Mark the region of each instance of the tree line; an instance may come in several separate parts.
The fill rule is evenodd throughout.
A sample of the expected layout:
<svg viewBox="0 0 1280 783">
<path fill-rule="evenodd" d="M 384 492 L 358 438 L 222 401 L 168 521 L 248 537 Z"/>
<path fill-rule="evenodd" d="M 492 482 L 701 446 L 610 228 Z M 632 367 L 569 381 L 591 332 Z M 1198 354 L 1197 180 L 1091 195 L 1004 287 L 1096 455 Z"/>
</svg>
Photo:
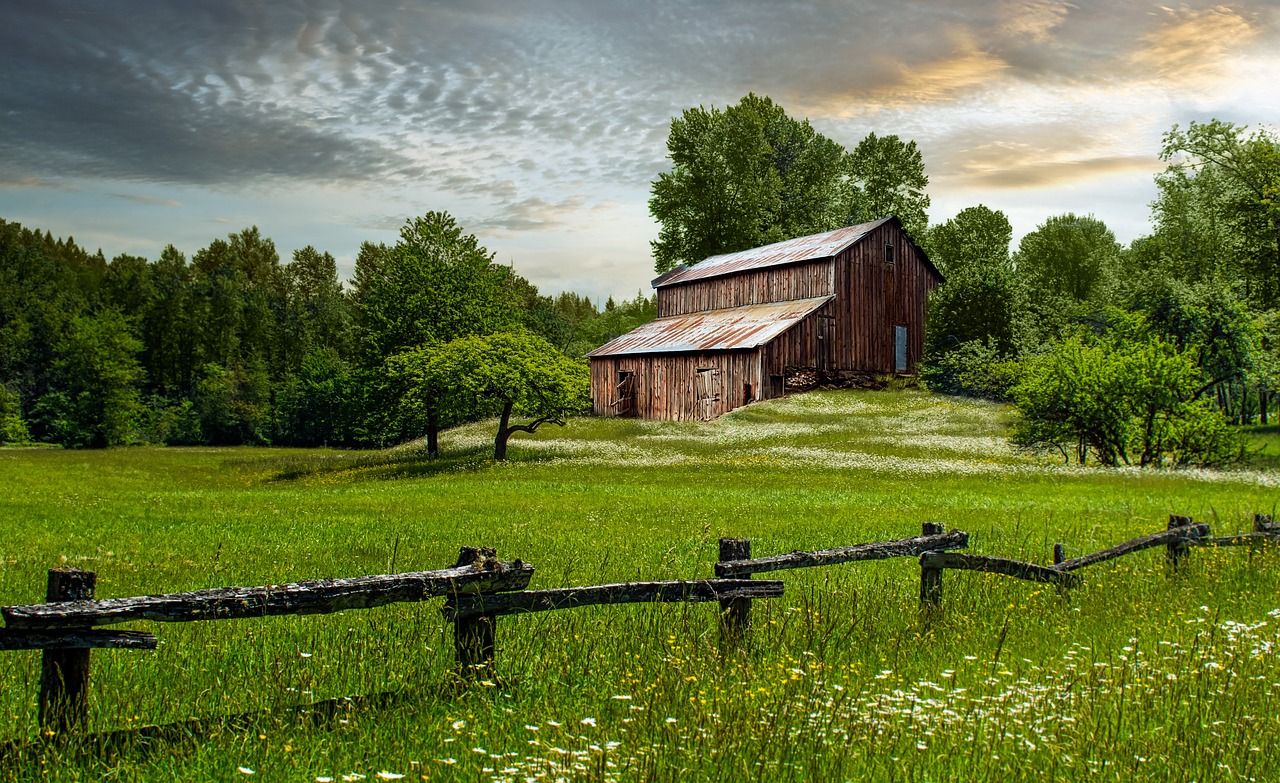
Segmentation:
<svg viewBox="0 0 1280 783">
<path fill-rule="evenodd" d="M 556 418 L 583 405 L 586 395 L 583 353 L 655 316 L 653 298 L 597 304 L 573 292 L 547 297 L 486 250 L 446 213 L 431 213 L 407 221 L 396 244 L 362 244 L 350 284 L 342 285 L 333 255 L 305 246 L 283 264 L 273 243 L 253 227 L 214 241 L 188 258 L 170 245 L 154 261 L 128 254 L 108 259 L 66 239 L 0 219 L 0 443 L 43 442 L 86 448 L 133 444 L 249 444 L 377 446 L 422 435 L 429 421 L 437 428 L 492 414 Z M 486 388 L 459 388 L 455 380 L 483 385 L 480 377 L 497 366 L 509 373 Z"/>
</svg>

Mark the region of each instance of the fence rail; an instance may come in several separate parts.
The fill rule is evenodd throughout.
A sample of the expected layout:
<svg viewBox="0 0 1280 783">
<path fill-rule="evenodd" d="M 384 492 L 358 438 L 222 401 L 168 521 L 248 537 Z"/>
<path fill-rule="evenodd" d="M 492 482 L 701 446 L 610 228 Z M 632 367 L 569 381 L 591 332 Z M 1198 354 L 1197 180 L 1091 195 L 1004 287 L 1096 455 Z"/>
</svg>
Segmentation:
<svg viewBox="0 0 1280 783">
<path fill-rule="evenodd" d="M 648 602 L 705 602 L 738 599 L 772 598 L 783 596 L 783 582 L 740 579 L 716 579 L 691 581 L 637 582 L 526 591 L 509 593 L 468 595 L 447 601 L 442 611 L 449 621 L 483 615 L 495 616 L 566 609 L 592 605 L 606 605 Z"/>
<path fill-rule="evenodd" d="M 84 628 L 138 621 L 175 622 L 254 618 L 266 616 L 318 614 L 375 607 L 399 602 L 415 602 L 469 592 L 519 590 L 525 588 L 533 577 L 534 568 L 517 560 L 508 564 L 482 558 L 470 563 L 440 570 L 339 579 L 329 579 L 253 587 L 231 587 L 180 593 L 100 600 L 82 600 L 0 608 L 6 627 L 30 629 Z"/>
<path fill-rule="evenodd" d="M 755 574 L 901 557 L 918 557 L 921 573 L 920 598 L 923 608 L 940 609 L 945 569 L 987 572 L 1069 588 L 1082 583 L 1077 570 L 1163 544 L 1171 572 L 1176 572 L 1193 546 L 1229 547 L 1280 542 L 1280 526 L 1259 513 L 1251 533 L 1212 538 L 1208 526 L 1180 516 L 1171 516 L 1168 529 L 1069 560 L 1061 543 L 1054 546 L 1053 566 L 951 550 L 968 548 L 970 535 L 962 531 L 946 531 L 940 523 L 925 522 L 919 536 L 813 551 L 798 551 L 752 559 L 750 540 L 721 538 L 714 579 L 623 583 L 527 591 L 535 567 L 521 561 L 501 562 L 492 548 L 463 548 L 454 566 L 438 570 L 298 582 L 281 585 L 219 588 L 181 593 L 94 600 L 96 574 L 75 569 L 50 570 L 44 604 L 0 607 L 0 650 L 42 650 L 42 668 L 38 721 L 45 736 L 65 736 L 81 730 L 86 719 L 91 649 L 155 650 L 158 642 L 152 633 L 134 630 L 101 630 L 97 627 L 138 621 L 181 622 L 325 613 L 444 598 L 443 615 L 453 625 L 457 673 L 470 680 L 494 670 L 497 616 L 599 605 L 647 602 L 719 602 L 721 644 L 730 649 L 743 642 L 751 629 L 751 601 L 783 596 L 782 581 L 750 579 Z"/>
<path fill-rule="evenodd" d="M 731 560 L 718 562 L 715 567 L 717 576 L 730 577 L 777 571 L 901 557 L 915 557 L 925 553 L 968 547 L 968 533 L 961 531 L 942 532 L 940 524 L 935 534 L 930 527 L 920 536 L 881 542 L 866 543 L 845 547 L 814 551 L 795 551 L 790 553 L 754 559 Z"/>
</svg>

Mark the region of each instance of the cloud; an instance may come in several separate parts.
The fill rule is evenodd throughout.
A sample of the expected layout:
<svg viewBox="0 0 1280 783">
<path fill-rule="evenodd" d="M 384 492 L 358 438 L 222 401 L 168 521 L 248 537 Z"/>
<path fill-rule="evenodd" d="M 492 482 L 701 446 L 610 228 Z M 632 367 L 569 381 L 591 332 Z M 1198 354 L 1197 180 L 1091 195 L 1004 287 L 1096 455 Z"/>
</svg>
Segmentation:
<svg viewBox="0 0 1280 783">
<path fill-rule="evenodd" d="M 1183 85 L 1193 82 L 1201 86 L 1213 83 L 1222 76 L 1224 62 L 1255 38 L 1258 32 L 1248 20 L 1229 7 L 1220 6 L 1202 10 L 1165 10 L 1172 18 L 1156 30 L 1142 37 L 1142 46 L 1130 55 L 1129 64 L 1138 71 L 1135 76 L 1174 80 Z"/>
<path fill-rule="evenodd" d="M 1052 40 L 1054 31 L 1062 24 L 1074 7 L 1072 3 L 1055 0 L 1012 0 L 1003 4 L 1001 15 L 1004 19 L 999 28 L 999 32 L 1010 39 L 1030 41 L 1039 45 Z"/>
<path fill-rule="evenodd" d="M 122 193 L 111 193 L 110 196 L 117 199 L 125 200 L 140 204 L 151 206 L 157 206 L 175 208 L 180 207 L 181 203 L 173 199 L 165 198 L 160 198 L 136 194 Z"/>
<path fill-rule="evenodd" d="M 536 196 L 503 205 L 501 211 L 487 218 L 472 222 L 469 227 L 479 230 L 492 229 L 511 232 L 526 231 L 541 231 L 563 226 L 568 216 L 580 211 L 584 204 L 583 198 L 575 196 L 552 202 Z"/>
<path fill-rule="evenodd" d="M 999 165 L 974 164 L 966 167 L 958 174 L 950 177 L 949 184 L 970 188 L 1003 189 L 1036 188 L 1060 185 L 1075 181 L 1110 175 L 1134 172 L 1155 173 L 1164 167 L 1156 155 L 1118 155 L 1109 156 L 1052 160 L 1007 159 Z"/>
</svg>

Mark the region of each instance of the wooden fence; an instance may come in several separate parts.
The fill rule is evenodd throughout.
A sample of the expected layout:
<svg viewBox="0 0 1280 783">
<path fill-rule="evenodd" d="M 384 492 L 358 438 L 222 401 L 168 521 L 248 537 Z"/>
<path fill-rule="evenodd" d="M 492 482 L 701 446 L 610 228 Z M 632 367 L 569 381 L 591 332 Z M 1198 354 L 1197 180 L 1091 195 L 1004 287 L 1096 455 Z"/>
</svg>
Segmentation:
<svg viewBox="0 0 1280 783">
<path fill-rule="evenodd" d="M 1166 530 L 1068 561 L 1062 544 L 1054 546 L 1054 564 L 1045 565 L 953 551 L 968 548 L 969 534 L 926 521 L 919 536 L 815 551 L 798 551 L 752 559 L 749 539 L 721 539 L 714 578 L 705 580 L 637 582 L 538 590 L 526 590 L 534 574 L 533 566 L 518 560 L 501 562 L 492 548 L 463 548 L 454 566 L 440 570 L 310 581 L 268 586 L 219 588 L 181 593 L 94 600 L 96 574 L 71 568 L 49 570 L 45 604 L 1 607 L 0 650 L 42 650 L 42 668 L 39 696 L 39 722 L 43 736 L 64 737 L 82 730 L 86 719 L 91 649 L 155 650 L 158 642 L 152 633 L 134 630 L 105 630 L 101 627 L 136 621 L 185 622 L 328 613 L 442 598 L 444 618 L 453 625 L 456 669 L 465 680 L 490 675 L 494 669 L 498 616 L 625 603 L 716 602 L 720 608 L 721 644 L 729 649 L 743 642 L 750 630 L 752 600 L 783 596 L 782 581 L 752 579 L 755 574 L 903 557 L 919 558 L 921 570 L 920 600 L 927 610 L 941 607 L 943 572 L 948 569 L 987 572 L 1069 588 L 1082 581 L 1076 570 L 1148 548 L 1164 545 L 1170 569 L 1177 571 L 1192 546 L 1255 546 L 1280 540 L 1280 526 L 1264 515 L 1256 515 L 1253 533 L 1212 539 L 1208 526 L 1173 516 Z"/>
</svg>

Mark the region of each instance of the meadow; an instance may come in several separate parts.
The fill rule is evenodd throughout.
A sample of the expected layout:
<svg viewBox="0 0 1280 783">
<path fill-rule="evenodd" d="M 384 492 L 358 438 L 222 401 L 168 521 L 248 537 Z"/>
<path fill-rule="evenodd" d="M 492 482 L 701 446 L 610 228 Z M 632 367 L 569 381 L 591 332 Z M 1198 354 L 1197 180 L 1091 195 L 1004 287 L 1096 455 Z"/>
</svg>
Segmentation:
<svg viewBox="0 0 1280 783">
<path fill-rule="evenodd" d="M 1184 572 L 1168 577 L 1157 549 L 1092 568 L 1071 594 L 991 575 L 947 572 L 943 614 L 926 623 L 918 611 L 919 567 L 907 559 L 784 573 L 785 598 L 755 602 L 751 649 L 722 657 L 711 604 L 586 608 L 499 620 L 496 677 L 467 688 L 455 687 L 451 636 L 435 602 L 326 616 L 158 625 L 156 652 L 95 651 L 90 726 L 123 740 L 36 742 L 37 653 L 3 653 L 0 679 L 0 780 L 530 780 L 1223 781 L 1280 779 L 1280 552 L 1194 549 Z M 99 597 L 444 567 L 463 545 L 485 545 L 535 564 L 534 587 L 711 576 L 719 536 L 751 538 L 756 556 L 913 535 L 926 519 L 971 532 L 970 551 L 1047 562 L 1055 541 L 1074 556 L 1162 528 L 1173 512 L 1210 523 L 1217 535 L 1248 529 L 1254 512 L 1274 513 L 1280 499 L 1280 437 L 1273 428 L 1252 431 L 1253 463 L 1230 472 L 1103 470 L 1017 452 L 1005 440 L 1011 413 L 1003 405 L 900 391 L 820 392 L 754 405 L 707 424 L 582 419 L 513 439 L 509 463 L 493 464 L 486 422 L 445 433 L 442 458 L 428 461 L 418 443 L 380 452 L 235 448 L 0 451 L 0 604 L 41 601 L 47 568 L 64 563 L 97 571 Z M 159 737 L 119 732 L 153 724 L 179 724 Z"/>
</svg>

